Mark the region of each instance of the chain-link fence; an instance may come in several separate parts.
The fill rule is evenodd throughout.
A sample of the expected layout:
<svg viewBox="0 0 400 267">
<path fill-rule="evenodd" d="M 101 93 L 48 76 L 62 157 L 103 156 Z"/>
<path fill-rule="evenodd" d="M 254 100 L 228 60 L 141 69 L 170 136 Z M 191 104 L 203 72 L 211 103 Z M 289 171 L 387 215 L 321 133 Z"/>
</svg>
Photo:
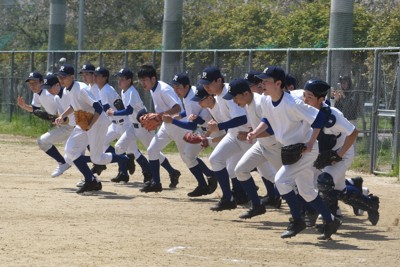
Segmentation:
<svg viewBox="0 0 400 267">
<path fill-rule="evenodd" d="M 394 118 L 385 118 L 378 116 L 378 109 L 387 110 L 400 110 L 396 100 L 400 97 L 396 94 L 398 59 L 399 48 L 361 48 L 357 49 L 276 49 L 254 50 L 202 50 L 136 51 L 24 51 L 0 52 L 0 116 L 12 120 L 12 114 L 22 112 L 17 108 L 16 101 L 18 95 L 22 96 L 26 101 L 31 102 L 32 95 L 24 81 L 29 73 L 34 70 L 44 73 L 55 71 L 59 64 L 58 60 L 63 57 L 77 69 L 89 62 L 96 66 L 105 66 L 114 74 L 123 67 L 129 67 L 135 74 L 142 63 L 152 63 L 160 74 L 162 53 L 176 53 L 180 60 L 172 68 L 177 72 L 187 71 L 193 84 L 196 84 L 203 69 L 208 66 L 213 65 L 220 66 L 226 82 L 238 77 L 243 77 L 248 70 L 262 70 L 269 65 L 280 65 L 297 79 L 297 88 L 302 88 L 305 82 L 311 78 L 318 78 L 326 80 L 332 87 L 332 104 L 341 109 L 345 116 L 355 124 L 361 133 L 360 137 L 367 148 L 374 152 L 378 144 L 371 142 L 370 136 L 376 136 L 378 131 L 386 131 L 391 138 L 396 131 Z M 134 83 L 146 105 L 151 109 L 151 98 L 149 93 L 142 90 L 136 78 Z M 398 144 L 391 139 L 392 156 L 397 160 Z M 112 76 L 109 83 L 119 92 L 116 77 Z M 384 126 L 382 120 L 388 120 L 393 127 Z M 164 76 L 166 82 L 173 78 Z M 371 166 L 376 166 L 375 162 L 371 159 Z M 374 128 L 374 122 L 378 127 Z"/>
</svg>

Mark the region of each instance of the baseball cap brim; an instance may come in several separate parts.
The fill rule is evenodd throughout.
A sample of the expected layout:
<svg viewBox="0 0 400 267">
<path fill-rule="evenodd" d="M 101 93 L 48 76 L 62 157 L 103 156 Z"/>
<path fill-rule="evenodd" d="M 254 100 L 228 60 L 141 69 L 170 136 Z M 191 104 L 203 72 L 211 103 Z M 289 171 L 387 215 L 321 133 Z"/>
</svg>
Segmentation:
<svg viewBox="0 0 400 267">
<path fill-rule="evenodd" d="M 254 76 L 260 79 L 274 78 L 270 75 L 265 73 L 262 73 Z"/>
<path fill-rule="evenodd" d="M 178 86 L 181 84 L 178 82 L 173 80 L 168 83 L 172 86 Z"/>
<path fill-rule="evenodd" d="M 236 96 L 231 95 L 233 94 L 227 93 L 223 96 L 223 99 L 227 100 L 231 100 Z"/>
<path fill-rule="evenodd" d="M 46 90 L 51 88 L 53 86 L 51 85 L 42 85 L 41 87 L 42 89 L 46 89 Z"/>
<path fill-rule="evenodd" d="M 28 82 L 30 80 L 35 80 L 39 81 L 41 79 L 37 78 L 34 78 L 32 77 L 25 80 L 25 82 Z"/>
<path fill-rule="evenodd" d="M 207 85 L 211 83 L 211 81 L 203 79 L 201 79 L 197 82 L 202 85 Z"/>
<path fill-rule="evenodd" d="M 57 72 L 56 74 L 57 76 L 61 76 L 64 77 L 69 76 L 69 74 L 65 72 Z"/>
<path fill-rule="evenodd" d="M 88 73 L 94 73 L 94 70 L 82 70 L 77 74 Z"/>
</svg>

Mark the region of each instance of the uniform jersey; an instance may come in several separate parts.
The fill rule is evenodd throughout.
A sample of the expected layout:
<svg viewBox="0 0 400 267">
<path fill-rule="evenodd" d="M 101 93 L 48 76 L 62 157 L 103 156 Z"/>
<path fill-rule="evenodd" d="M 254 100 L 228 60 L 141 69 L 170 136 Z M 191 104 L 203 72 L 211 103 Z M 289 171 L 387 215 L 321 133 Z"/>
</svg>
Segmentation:
<svg viewBox="0 0 400 267">
<path fill-rule="evenodd" d="M 33 94 L 33 98 L 31 104 L 33 106 L 38 108 L 42 107 L 50 114 L 55 115 L 57 112 L 57 108 L 54 99 L 54 95 L 53 95 L 47 90 L 42 88 L 41 92 Z"/>
<path fill-rule="evenodd" d="M 154 104 L 155 112 L 160 113 L 162 113 L 170 109 L 177 104 L 181 107 L 182 111 L 183 110 L 181 102 L 179 98 L 175 93 L 172 87 L 166 83 L 161 81 L 157 81 L 159 82 L 154 90 L 150 90 Z"/>
<path fill-rule="evenodd" d="M 186 123 L 189 119 L 189 115 L 193 114 L 197 116 L 202 118 L 205 122 L 203 125 L 206 127 L 206 121 L 207 123 L 211 118 L 211 116 L 208 110 L 206 109 L 201 108 L 201 107 L 198 102 L 191 100 L 195 95 L 196 87 L 192 86 L 188 91 L 187 95 L 182 99 L 183 105 L 186 113 L 186 117 L 182 118 L 181 121 L 186 121 Z"/>
<path fill-rule="evenodd" d="M 284 146 L 299 143 L 307 143 L 312 134 L 312 130 L 311 125 L 317 117 L 319 110 L 306 104 L 301 100 L 295 98 L 288 93 L 284 92 L 282 97 L 277 104 L 273 102 L 270 96 L 262 98 L 263 117 L 267 119 L 273 130 L 277 141 L 284 145 Z"/>
<path fill-rule="evenodd" d="M 64 89 L 60 90 L 60 94 L 54 96 L 54 100 L 56 104 L 57 112 L 58 114 L 62 114 L 65 110 L 69 108 L 71 104 L 70 100 L 66 95 L 65 87 Z M 73 114 L 68 115 L 69 121 L 68 125 L 75 126 L 75 119 Z"/>
<path fill-rule="evenodd" d="M 343 146 L 345 139 L 348 135 L 352 134 L 355 128 L 355 126 L 351 123 L 343 116 L 342 112 L 337 109 L 338 108 L 331 107 L 331 114 L 335 116 L 336 120 L 333 126 L 329 127 L 325 126 L 322 130 L 324 134 L 339 136 L 336 141 L 336 145 L 332 148 L 332 150 L 336 150 Z M 322 105 L 327 106 L 325 103 Z"/>
<path fill-rule="evenodd" d="M 100 89 L 99 93 L 100 97 L 100 101 L 102 105 L 103 106 L 107 105 L 114 110 L 116 110 L 116 109 L 113 103 L 114 103 L 115 100 L 120 98 L 118 94 L 114 88 L 107 83 Z M 117 116 L 108 116 L 108 118 L 112 121 L 118 121 L 122 120 L 126 118 L 126 116 L 121 116 L 115 117 Z"/>
<path fill-rule="evenodd" d="M 92 93 L 96 101 L 99 101 L 100 99 L 100 91 L 98 85 L 94 83 L 93 85 L 89 85 L 90 89 L 90 90 Z"/>
<path fill-rule="evenodd" d="M 222 90 L 221 94 L 215 97 L 216 101 L 216 105 L 221 116 L 220 117 L 224 120 L 221 122 L 225 122 L 237 117 L 246 116 L 246 112 L 244 108 L 240 107 L 232 100 L 227 100 L 223 99 L 223 97 L 228 91 L 227 86 L 228 88 L 228 84 L 225 84 Z M 250 126 L 249 124 L 245 124 L 237 127 L 228 129 L 228 132 L 231 132 L 236 133 L 240 131 L 248 131 Z"/>
<path fill-rule="evenodd" d="M 128 116 L 129 119 L 132 123 L 139 124 L 138 120 L 137 122 L 137 116 L 138 112 L 146 108 L 138 92 L 135 87 L 132 85 L 125 91 L 121 91 L 121 96 L 123 103 L 126 109 L 130 105 L 133 109 L 133 113 Z"/>
<path fill-rule="evenodd" d="M 90 90 L 90 88 L 84 83 L 76 81 L 74 81 L 72 87 L 68 90 L 66 87 L 65 91 L 65 95 L 69 97 L 71 106 L 75 111 L 82 110 L 89 112 L 93 114 L 95 113 L 93 106 L 93 102 L 97 102 L 94 97 Z"/>
</svg>

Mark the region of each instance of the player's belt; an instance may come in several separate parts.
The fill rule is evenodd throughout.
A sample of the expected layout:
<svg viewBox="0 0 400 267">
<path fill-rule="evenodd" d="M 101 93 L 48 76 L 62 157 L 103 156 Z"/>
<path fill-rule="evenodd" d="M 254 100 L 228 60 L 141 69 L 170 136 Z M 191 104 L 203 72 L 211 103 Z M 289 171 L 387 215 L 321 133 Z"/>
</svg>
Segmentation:
<svg viewBox="0 0 400 267">
<path fill-rule="evenodd" d="M 133 123 L 134 128 L 140 128 L 141 126 L 141 125 L 137 123 Z"/>
<path fill-rule="evenodd" d="M 112 120 L 112 123 L 119 124 L 123 123 L 124 121 L 124 119 L 119 119 L 121 120 Z"/>
</svg>

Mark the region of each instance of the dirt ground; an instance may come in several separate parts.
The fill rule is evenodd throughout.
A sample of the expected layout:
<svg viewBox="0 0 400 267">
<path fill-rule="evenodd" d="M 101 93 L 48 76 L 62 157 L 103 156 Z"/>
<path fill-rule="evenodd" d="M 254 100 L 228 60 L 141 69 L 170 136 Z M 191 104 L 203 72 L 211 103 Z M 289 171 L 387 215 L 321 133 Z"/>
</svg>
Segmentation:
<svg viewBox="0 0 400 267">
<path fill-rule="evenodd" d="M 283 240 L 279 236 L 286 228 L 289 216 L 287 204 L 283 204 L 280 210 L 269 209 L 266 214 L 242 221 L 237 217 L 247 209 L 241 206 L 234 210 L 217 213 L 208 209 L 219 200 L 220 192 L 219 188 L 213 195 L 190 199 L 185 195 L 195 187 L 194 180 L 177 155 L 167 155 L 171 162 L 183 173 L 177 189 L 168 189 L 169 178 L 162 169 L 163 193 L 140 193 L 142 178 L 138 170 L 127 184 L 114 184 L 109 181 L 116 174 L 117 166 L 110 164 L 100 177 L 104 191 L 77 196 L 75 183 L 82 178 L 75 167 L 56 179 L 49 176 L 57 165 L 38 148 L 34 139 L 0 134 L 0 165 L 0 266 L 275 266 L 398 266 L 400 259 L 400 183 L 394 177 L 378 177 L 366 174 L 362 175 L 371 192 L 379 196 L 381 201 L 381 218 L 377 226 L 371 226 L 366 215 L 355 217 L 351 208 L 342 204 L 343 224 L 331 241 L 318 241 L 316 229 L 308 229 L 291 239 Z M 266 191 L 260 181 L 256 179 L 260 187 L 260 196 Z M 360 175 L 349 171 L 349 177 Z"/>
</svg>

